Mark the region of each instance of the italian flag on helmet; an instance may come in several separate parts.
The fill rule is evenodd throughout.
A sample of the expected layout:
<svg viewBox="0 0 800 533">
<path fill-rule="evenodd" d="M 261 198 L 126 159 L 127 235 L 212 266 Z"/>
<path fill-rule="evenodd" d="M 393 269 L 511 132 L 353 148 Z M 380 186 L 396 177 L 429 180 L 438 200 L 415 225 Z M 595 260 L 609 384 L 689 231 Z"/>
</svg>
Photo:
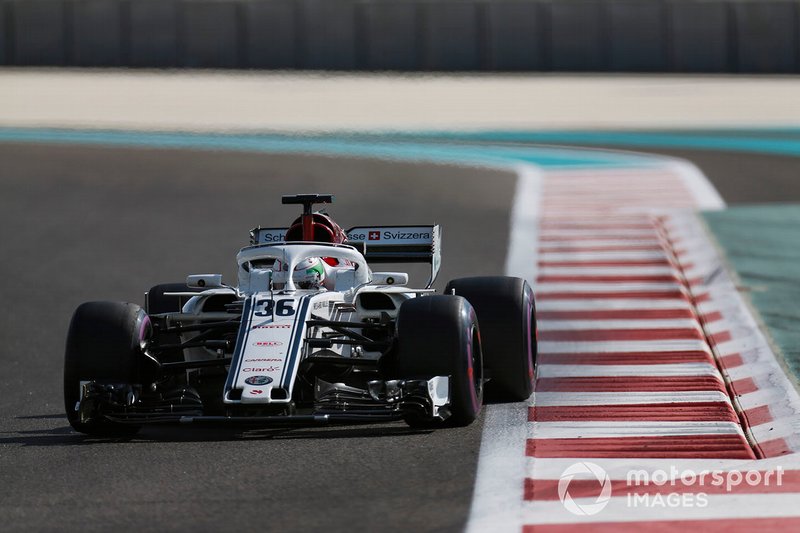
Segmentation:
<svg viewBox="0 0 800 533">
<path fill-rule="evenodd" d="M 319 288 L 325 278 L 325 268 L 320 258 L 306 258 L 297 265 L 293 274 L 293 280 L 296 286 L 302 289 Z"/>
</svg>

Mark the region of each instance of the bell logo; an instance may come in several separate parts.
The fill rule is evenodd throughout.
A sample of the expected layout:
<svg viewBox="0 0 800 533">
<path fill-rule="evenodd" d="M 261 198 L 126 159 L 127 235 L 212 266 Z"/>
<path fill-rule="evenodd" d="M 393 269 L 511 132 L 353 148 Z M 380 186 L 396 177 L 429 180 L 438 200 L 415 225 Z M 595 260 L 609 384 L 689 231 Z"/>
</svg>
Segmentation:
<svg viewBox="0 0 800 533">
<path fill-rule="evenodd" d="M 604 469 L 598 465 L 590 462 L 580 462 L 572 465 L 565 469 L 560 478 L 558 486 L 558 495 L 565 508 L 573 514 L 581 516 L 593 516 L 603 510 L 610 501 L 612 489 L 610 479 Z M 569 491 L 570 484 L 575 477 L 585 480 L 596 480 L 600 487 L 600 493 L 594 502 L 578 504 L 573 499 Z"/>
<path fill-rule="evenodd" d="M 370 231 L 368 234 L 368 240 L 380 240 L 381 236 L 379 231 Z"/>
</svg>

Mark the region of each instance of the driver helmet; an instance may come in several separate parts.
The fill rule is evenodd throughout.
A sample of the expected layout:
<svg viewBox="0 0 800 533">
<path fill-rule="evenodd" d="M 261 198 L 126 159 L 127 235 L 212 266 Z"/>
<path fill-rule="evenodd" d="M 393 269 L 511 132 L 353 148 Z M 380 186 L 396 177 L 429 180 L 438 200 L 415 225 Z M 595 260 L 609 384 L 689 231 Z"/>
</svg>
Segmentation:
<svg viewBox="0 0 800 533">
<path fill-rule="evenodd" d="M 292 275 L 295 286 L 299 289 L 318 289 L 322 286 L 325 279 L 325 268 L 321 259 L 317 257 L 303 259 L 297 264 Z M 273 264 L 273 282 L 279 284 L 286 284 L 288 265 L 279 259 Z"/>
</svg>

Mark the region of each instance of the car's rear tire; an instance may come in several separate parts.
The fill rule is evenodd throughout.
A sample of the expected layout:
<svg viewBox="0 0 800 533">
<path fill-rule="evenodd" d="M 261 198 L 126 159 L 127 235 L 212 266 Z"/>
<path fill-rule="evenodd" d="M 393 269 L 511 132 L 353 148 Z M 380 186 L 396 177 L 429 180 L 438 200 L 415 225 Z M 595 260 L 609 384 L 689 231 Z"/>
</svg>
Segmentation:
<svg viewBox="0 0 800 533">
<path fill-rule="evenodd" d="M 486 385 L 487 394 L 494 398 L 518 401 L 524 401 L 532 394 L 534 385 L 537 350 L 535 305 L 533 292 L 529 284 L 523 279 L 511 277 L 473 277 L 453 280 L 445 287 L 445 294 L 455 293 L 467 299 L 475 309 L 481 328 L 481 336 L 484 358 L 484 364 L 489 380 Z"/>
<path fill-rule="evenodd" d="M 141 428 L 136 425 L 118 423 L 99 417 L 89 422 L 82 422 L 76 409 L 80 396 L 81 381 L 101 381 L 131 384 L 138 382 L 139 363 L 142 356 L 141 345 L 150 333 L 151 327 L 148 315 L 137 305 L 129 303 L 97 301 L 84 303 L 77 308 L 70 324 L 66 345 L 64 371 L 64 392 L 65 408 L 70 425 L 79 432 L 94 436 L 125 437 L 134 435 Z"/>
<path fill-rule="evenodd" d="M 398 337 L 396 366 L 398 377 L 405 379 L 429 379 L 436 376 L 450 376 L 450 406 L 451 416 L 443 423 L 452 426 L 462 426 L 470 424 L 479 414 L 483 401 L 483 368 L 480 333 L 475 311 L 465 298 L 450 296 L 428 296 L 406 300 L 400 307 L 396 324 Z M 439 422 L 417 416 L 408 416 L 405 421 L 413 427 L 427 427 L 443 425 Z"/>
</svg>

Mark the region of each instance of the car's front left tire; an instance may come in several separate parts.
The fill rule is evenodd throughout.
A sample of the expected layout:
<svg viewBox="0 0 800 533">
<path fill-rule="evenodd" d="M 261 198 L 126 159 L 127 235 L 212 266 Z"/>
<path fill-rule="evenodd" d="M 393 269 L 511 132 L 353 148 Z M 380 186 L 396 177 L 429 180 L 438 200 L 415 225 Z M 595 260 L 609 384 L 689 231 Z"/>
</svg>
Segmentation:
<svg viewBox="0 0 800 533">
<path fill-rule="evenodd" d="M 404 379 L 429 379 L 436 376 L 450 376 L 450 407 L 451 415 L 443 424 L 454 426 L 464 426 L 470 424 L 479 415 L 483 402 L 483 363 L 479 328 L 475 311 L 467 300 L 461 297 L 435 295 L 406 300 L 399 309 L 397 321 L 397 375 Z M 408 416 L 405 421 L 413 427 L 427 427 L 443 425 L 439 422 L 419 416 Z"/>
<path fill-rule="evenodd" d="M 149 317 L 139 306 L 131 303 L 98 301 L 84 303 L 77 308 L 71 320 L 66 344 L 64 368 L 64 397 L 66 414 L 70 425 L 77 431 L 93 436 L 124 437 L 133 436 L 141 426 L 119 423 L 99 416 L 83 422 L 77 407 L 81 397 L 81 382 L 91 381 L 132 384 L 139 380 L 139 365 L 142 355 L 142 345 L 151 332 Z"/>
</svg>

